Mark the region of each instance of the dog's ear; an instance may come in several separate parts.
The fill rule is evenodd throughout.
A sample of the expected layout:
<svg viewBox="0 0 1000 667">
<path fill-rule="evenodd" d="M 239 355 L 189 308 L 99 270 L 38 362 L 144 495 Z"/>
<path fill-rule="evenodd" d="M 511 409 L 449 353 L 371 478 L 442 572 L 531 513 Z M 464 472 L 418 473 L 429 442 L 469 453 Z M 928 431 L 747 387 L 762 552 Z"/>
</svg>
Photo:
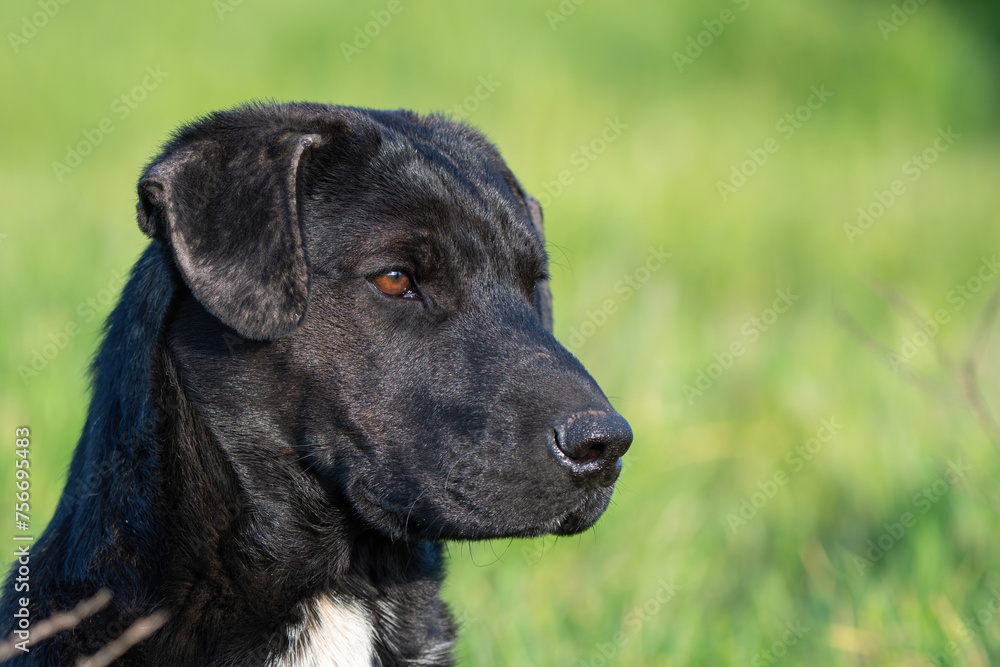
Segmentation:
<svg viewBox="0 0 1000 667">
<path fill-rule="evenodd" d="M 322 141 L 320 135 L 284 130 L 266 130 L 249 127 L 236 127 L 175 139 L 144 173 L 139 182 L 138 223 L 144 234 L 168 242 L 181 275 L 197 300 L 212 314 L 246 338 L 263 341 L 291 334 L 303 320 L 308 304 L 309 276 L 297 209 L 296 192 L 298 165 L 305 149 Z"/>
<path fill-rule="evenodd" d="M 553 315 L 551 294 L 548 279 L 538 282 L 535 288 L 534 297 L 534 304 L 543 325 L 551 334 L 553 330 Z M 528 193 L 524 192 L 524 198 L 528 208 L 533 226 L 544 243 L 543 217 L 542 209 L 538 201 Z"/>
</svg>

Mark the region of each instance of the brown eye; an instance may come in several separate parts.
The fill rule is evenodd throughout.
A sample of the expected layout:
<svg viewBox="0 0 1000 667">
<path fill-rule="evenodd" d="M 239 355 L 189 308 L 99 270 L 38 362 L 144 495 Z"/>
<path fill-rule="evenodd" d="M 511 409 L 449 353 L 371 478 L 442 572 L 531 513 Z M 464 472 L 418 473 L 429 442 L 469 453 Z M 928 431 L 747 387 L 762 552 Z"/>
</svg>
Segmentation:
<svg viewBox="0 0 1000 667">
<path fill-rule="evenodd" d="M 411 279 L 406 274 L 399 271 L 390 271 L 373 278 L 373 284 L 383 293 L 390 296 L 406 298 L 415 298 L 417 294 L 413 291 Z"/>
</svg>

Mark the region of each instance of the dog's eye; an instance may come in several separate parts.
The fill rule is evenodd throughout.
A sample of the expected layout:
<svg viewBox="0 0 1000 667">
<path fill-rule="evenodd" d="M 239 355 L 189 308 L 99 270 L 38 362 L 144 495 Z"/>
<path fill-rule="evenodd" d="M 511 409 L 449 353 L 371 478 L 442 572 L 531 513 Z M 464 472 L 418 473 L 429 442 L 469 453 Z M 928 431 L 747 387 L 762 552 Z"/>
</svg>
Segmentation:
<svg viewBox="0 0 1000 667">
<path fill-rule="evenodd" d="M 400 271 L 389 271 L 375 277 L 372 282 L 379 291 L 389 296 L 404 298 L 417 298 L 417 294 L 413 287 L 410 277 L 406 274 Z"/>
</svg>

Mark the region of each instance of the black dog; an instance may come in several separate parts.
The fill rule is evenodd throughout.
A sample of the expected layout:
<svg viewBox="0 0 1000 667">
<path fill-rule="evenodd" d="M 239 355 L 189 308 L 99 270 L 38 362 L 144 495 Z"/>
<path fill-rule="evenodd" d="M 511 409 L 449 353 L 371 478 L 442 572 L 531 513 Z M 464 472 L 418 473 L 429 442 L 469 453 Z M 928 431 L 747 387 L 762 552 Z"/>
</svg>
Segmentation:
<svg viewBox="0 0 1000 667">
<path fill-rule="evenodd" d="M 455 628 L 437 594 L 442 575 L 441 541 L 574 534 L 592 526 L 608 504 L 632 432 L 577 360 L 554 339 L 539 205 L 522 189 L 494 147 L 473 129 L 438 117 L 309 104 L 246 107 L 214 114 L 179 131 L 139 180 L 138 225 L 154 240 L 134 267 L 95 361 L 92 404 L 57 512 L 31 553 L 30 612 L 36 622 L 108 588 L 114 599 L 102 612 L 22 653 L 15 664 L 66 665 L 100 648 L 137 618 L 164 609 L 169 621 L 115 664 L 168 666 L 451 665 Z M 8 630 L 19 597 L 10 577 L 0 613 Z"/>
</svg>

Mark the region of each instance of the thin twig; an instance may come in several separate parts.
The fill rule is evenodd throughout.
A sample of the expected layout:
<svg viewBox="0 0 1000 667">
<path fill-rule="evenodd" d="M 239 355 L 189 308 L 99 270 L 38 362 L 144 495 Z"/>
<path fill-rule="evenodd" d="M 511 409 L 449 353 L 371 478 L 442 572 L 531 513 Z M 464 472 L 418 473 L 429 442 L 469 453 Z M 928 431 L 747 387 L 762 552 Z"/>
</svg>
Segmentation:
<svg viewBox="0 0 1000 667">
<path fill-rule="evenodd" d="M 974 362 L 970 359 L 965 364 L 962 377 L 966 395 L 971 409 L 994 446 L 1000 449 L 1000 426 L 986 404 L 979 387 L 977 370 Z"/>
<path fill-rule="evenodd" d="M 1000 309 L 1000 284 L 994 290 L 983 312 L 969 355 L 964 359 L 960 369 L 956 367 L 937 340 L 932 341 L 944 370 L 957 378 L 962 390 L 958 395 L 946 385 L 927 376 L 904 367 L 896 369 L 901 378 L 923 390 L 948 399 L 966 403 L 991 442 L 1000 451 L 1000 425 L 984 398 L 979 383 L 978 368 L 985 354 L 997 314 Z M 872 336 L 843 308 L 835 302 L 835 317 L 866 347 L 881 355 L 896 354 L 893 350 Z M 917 322 L 923 328 L 923 318 L 904 296 L 892 287 L 873 279 L 869 284 L 898 310 Z"/>
<path fill-rule="evenodd" d="M 169 617 L 166 611 L 160 610 L 137 620 L 116 639 L 88 658 L 82 658 L 76 662 L 76 667 L 105 667 L 124 654 L 133 647 L 153 634 L 165 624 Z"/>
<path fill-rule="evenodd" d="M 897 352 L 869 334 L 857 320 L 838 304 L 834 304 L 836 318 L 861 344 L 878 355 L 884 357 L 890 354 L 898 354 Z M 912 370 L 908 367 L 900 367 L 895 372 L 905 381 L 917 388 L 953 402 L 962 402 L 960 394 L 943 383 L 921 373 Z"/>
<path fill-rule="evenodd" d="M 30 636 L 29 641 L 31 645 L 38 643 L 57 633 L 72 629 L 84 620 L 98 612 L 110 602 L 112 595 L 108 589 L 101 589 L 93 596 L 81 602 L 69 612 L 57 612 L 48 618 L 29 626 Z M 6 660 L 15 654 L 18 637 L 10 637 L 0 645 L 0 661 Z"/>
<path fill-rule="evenodd" d="M 933 348 L 941 364 L 948 373 L 955 374 L 956 366 L 944 348 L 938 341 L 936 337 L 929 334 L 924 327 L 925 320 L 919 312 L 906 298 L 903 294 L 893 287 L 876 279 L 870 279 L 870 283 L 875 291 L 880 293 L 893 306 L 907 316 L 918 329 L 925 331 L 932 340 Z"/>
<path fill-rule="evenodd" d="M 970 356 L 970 360 L 974 363 L 978 364 L 984 355 L 992 332 L 993 326 L 997 313 L 1000 308 L 1000 283 L 994 290 L 987 305 L 984 310 Z"/>
<path fill-rule="evenodd" d="M 1000 303 L 1000 284 L 994 290 L 982 316 L 970 354 L 963 367 L 962 380 L 966 396 L 972 410 L 995 447 L 1000 448 L 1000 425 L 990 410 L 983 397 L 978 379 L 978 367 L 985 353 Z"/>
</svg>

